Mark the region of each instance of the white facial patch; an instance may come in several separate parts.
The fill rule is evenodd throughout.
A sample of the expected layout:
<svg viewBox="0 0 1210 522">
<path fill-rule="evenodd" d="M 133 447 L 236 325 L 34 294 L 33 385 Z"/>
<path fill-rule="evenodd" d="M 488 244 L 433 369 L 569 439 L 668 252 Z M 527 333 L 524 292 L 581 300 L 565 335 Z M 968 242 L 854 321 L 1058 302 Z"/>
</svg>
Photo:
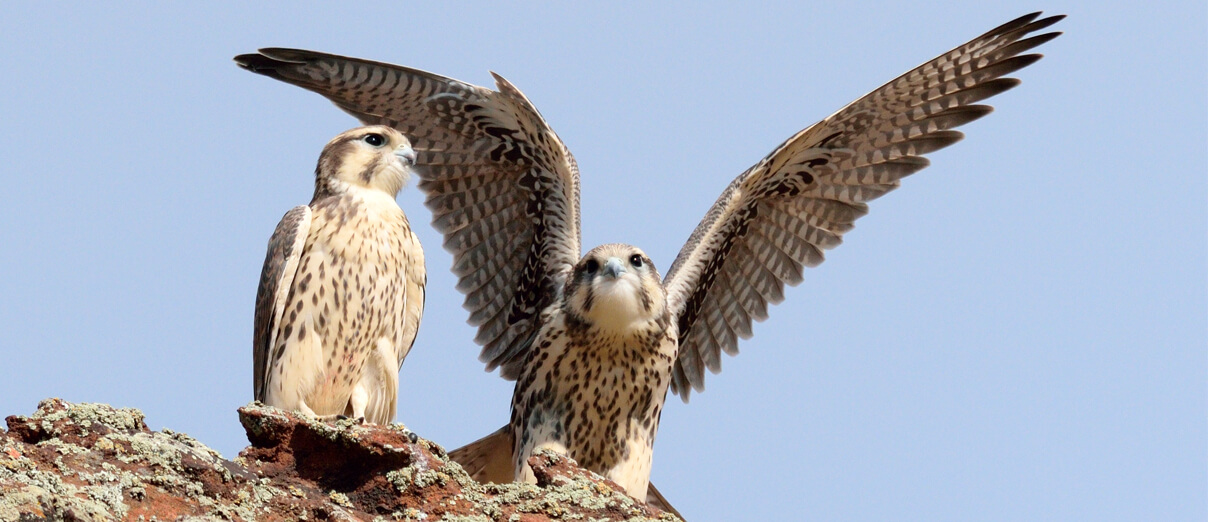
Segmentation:
<svg viewBox="0 0 1210 522">
<path fill-rule="evenodd" d="M 650 312 L 642 308 L 642 285 L 638 275 L 628 270 L 615 279 L 600 275 L 593 278 L 592 285 L 593 303 L 586 315 L 588 319 L 601 328 L 617 331 L 628 331 L 642 326 L 649 318 Z"/>
</svg>

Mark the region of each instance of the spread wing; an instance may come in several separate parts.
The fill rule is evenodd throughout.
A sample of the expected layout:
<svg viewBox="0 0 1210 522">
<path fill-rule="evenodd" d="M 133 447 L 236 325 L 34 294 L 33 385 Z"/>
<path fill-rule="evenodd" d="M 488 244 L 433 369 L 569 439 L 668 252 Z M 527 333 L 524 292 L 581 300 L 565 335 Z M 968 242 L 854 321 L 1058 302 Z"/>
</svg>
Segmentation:
<svg viewBox="0 0 1210 522">
<path fill-rule="evenodd" d="M 480 359 L 492 370 L 501 366 L 504 378 L 515 379 L 531 341 L 537 333 L 539 312 L 557 298 L 566 275 L 579 258 L 579 174 L 573 157 L 526 97 L 505 79 L 494 74 L 498 92 L 407 67 L 299 50 L 262 49 L 259 54 L 238 55 L 235 62 L 249 70 L 317 92 L 365 123 L 394 126 L 411 139 L 418 156 L 416 171 L 422 179 L 418 186 L 427 194 L 426 204 L 434 213 L 433 225 L 444 235 L 444 247 L 454 254 L 453 272 L 460 278 L 457 288 L 467 296 L 464 305 L 470 312 L 469 322 L 479 329 L 475 340 L 484 346 Z"/>
<path fill-rule="evenodd" d="M 1063 15 L 1040 19 L 1038 12 L 1011 21 L 904 74 L 789 139 L 729 184 L 683 247 L 664 281 L 670 309 L 678 317 L 679 351 L 671 388 L 687 402 L 691 387 L 701 392 L 704 387 L 704 370 L 720 371 L 720 351 L 737 354 L 737 337 L 750 338 L 752 321 L 767 318 L 767 304 L 782 301 L 784 285 L 801 282 L 803 267 L 822 263 L 824 250 L 840 245 L 842 236 L 867 209 L 866 203 L 898 187 L 900 179 L 929 165 L 923 155 L 957 142 L 963 135 L 952 129 L 990 113 L 992 107 L 974 104 L 1017 85 L 1020 81 L 1003 76 L 1040 60 L 1041 54 L 1020 54 L 1060 35 L 1055 32 L 1026 37 L 1063 19 Z"/>
<path fill-rule="evenodd" d="M 276 344 L 276 337 L 287 300 L 311 224 L 311 209 L 307 206 L 298 206 L 287 212 L 279 223 L 270 239 L 257 293 L 254 320 L 253 356 L 254 360 L 254 395 L 256 400 L 264 402 L 268 385 L 267 378 L 270 361 L 270 351 Z M 273 355 L 273 359 L 281 358 L 279 353 Z"/>
</svg>

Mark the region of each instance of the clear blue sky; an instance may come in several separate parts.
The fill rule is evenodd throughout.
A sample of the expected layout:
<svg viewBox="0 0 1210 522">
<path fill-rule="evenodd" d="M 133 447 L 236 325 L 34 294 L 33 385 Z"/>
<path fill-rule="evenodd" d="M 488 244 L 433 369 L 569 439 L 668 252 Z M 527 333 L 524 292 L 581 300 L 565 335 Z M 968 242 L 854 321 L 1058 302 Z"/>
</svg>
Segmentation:
<svg viewBox="0 0 1210 522">
<path fill-rule="evenodd" d="M 584 246 L 617 241 L 642 246 L 663 270 L 726 183 L 787 137 L 908 69 L 1030 9 L 1071 15 L 1057 27 L 1067 33 L 1041 49 L 1048 57 L 1018 74 L 1024 85 L 992 100 L 997 112 L 964 128 L 968 139 L 931 157 L 933 165 L 878 202 L 838 248 L 796 288 L 692 402 L 667 407 L 656 446 L 653 479 L 690 520 L 1206 520 L 1207 510 L 1207 43 L 1205 2 L 1051 2 L 1040 3 L 796 2 L 760 7 L 682 3 L 661 7 L 442 3 L 437 7 L 329 3 L 202 6 L 158 3 L 55 6 L 9 3 L 0 15 L 0 153 L 8 197 L 0 208 L 0 414 L 28 414 L 46 396 L 142 408 L 151 426 L 187 432 L 232 458 L 246 443 L 234 409 L 251 399 L 252 308 L 267 239 L 284 211 L 310 198 L 316 157 L 326 140 L 357 123 L 317 95 L 240 70 L 230 57 L 266 46 L 292 46 L 404 64 L 485 86 L 493 69 L 524 90 L 575 154 L 582 170 Z M 429 298 L 418 341 L 401 373 L 400 419 L 421 435 L 454 449 L 506 422 L 512 384 L 483 371 L 441 243 L 413 186 L 398 197 L 428 250 Z"/>
</svg>

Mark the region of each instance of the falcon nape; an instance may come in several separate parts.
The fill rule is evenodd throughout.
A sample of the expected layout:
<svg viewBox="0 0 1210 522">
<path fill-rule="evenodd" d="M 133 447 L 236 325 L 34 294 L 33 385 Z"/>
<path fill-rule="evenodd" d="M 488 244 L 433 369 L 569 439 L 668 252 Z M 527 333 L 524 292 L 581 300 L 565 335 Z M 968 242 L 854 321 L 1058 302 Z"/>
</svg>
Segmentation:
<svg viewBox="0 0 1210 522">
<path fill-rule="evenodd" d="M 750 337 L 752 321 L 767 318 L 767 304 L 780 302 L 784 285 L 800 283 L 804 266 L 815 266 L 867 210 L 866 203 L 898 187 L 901 179 L 929 165 L 923 155 L 957 142 L 963 135 L 953 129 L 990 113 L 992 107 L 976 104 L 1020 84 L 1006 75 L 1038 61 L 1040 54 L 1022 54 L 1058 36 L 1058 32 L 1037 33 L 1064 18 L 1033 13 L 1002 25 L 910 71 L 788 139 L 728 185 L 681 250 L 662 282 L 651 260 L 637 247 L 616 244 L 600 246 L 580 257 L 579 172 L 572 155 L 527 98 L 507 80 L 493 73 L 497 91 L 411 68 L 302 50 L 266 49 L 234 59 L 245 69 L 317 92 L 365 123 L 393 126 L 414 140 L 426 203 L 454 258 L 454 270 L 489 371 L 500 367 L 502 377 L 516 380 L 510 425 L 451 454 L 477 479 L 490 481 L 535 480 L 525 460 L 536 449 L 553 448 L 623 486 L 629 494 L 669 507 L 649 483 L 652 446 L 668 389 L 687 400 L 692 390 L 703 390 L 705 369 L 720 371 L 720 352 L 737 353 L 737 339 Z"/>
</svg>

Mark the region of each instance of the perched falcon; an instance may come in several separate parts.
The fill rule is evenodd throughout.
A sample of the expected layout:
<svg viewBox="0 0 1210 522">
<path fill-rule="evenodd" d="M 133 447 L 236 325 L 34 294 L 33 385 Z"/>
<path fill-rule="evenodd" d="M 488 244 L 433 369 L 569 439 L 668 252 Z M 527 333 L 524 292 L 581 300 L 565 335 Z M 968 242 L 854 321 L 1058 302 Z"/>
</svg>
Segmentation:
<svg viewBox="0 0 1210 522">
<path fill-rule="evenodd" d="M 649 485 L 652 445 L 668 389 L 687 401 L 691 390 L 703 390 L 704 370 L 720 371 L 720 353 L 736 354 L 737 338 L 749 338 L 753 321 L 766 319 L 768 305 L 782 300 L 784 285 L 800 283 L 804 266 L 815 266 L 867 210 L 866 203 L 899 186 L 899 180 L 929 165 L 923 155 L 954 143 L 963 136 L 953 129 L 990 113 L 991 107 L 975 104 L 1020 83 L 1004 76 L 1033 63 L 1042 56 L 1023 53 L 1056 37 L 1059 32 L 1032 35 L 1062 19 L 1034 13 L 1012 21 L 912 70 L 791 137 L 729 184 L 691 236 L 661 282 L 653 262 L 637 247 L 617 244 L 599 246 L 581 257 L 578 168 L 569 151 L 519 89 L 496 74 L 496 91 L 406 67 L 299 50 L 269 49 L 235 58 L 245 68 L 319 93 L 364 122 L 394 126 L 415 139 L 426 203 L 454 258 L 454 269 L 489 370 L 499 368 L 503 377 L 516 380 L 509 426 L 451 454 L 480 480 L 534 479 L 525 459 L 537 448 L 553 448 L 622 485 L 631 495 L 667 505 Z"/>
<path fill-rule="evenodd" d="M 317 165 L 314 197 L 309 205 L 296 207 L 287 212 L 271 237 L 257 293 L 253 344 L 255 398 L 265 404 L 325 418 L 343 415 L 385 425 L 395 418 L 399 368 L 414 342 L 423 308 L 426 277 L 422 249 L 395 197 L 405 184 L 417 155 L 401 132 L 383 125 L 352 129 L 339 135 L 324 147 Z"/>
</svg>

